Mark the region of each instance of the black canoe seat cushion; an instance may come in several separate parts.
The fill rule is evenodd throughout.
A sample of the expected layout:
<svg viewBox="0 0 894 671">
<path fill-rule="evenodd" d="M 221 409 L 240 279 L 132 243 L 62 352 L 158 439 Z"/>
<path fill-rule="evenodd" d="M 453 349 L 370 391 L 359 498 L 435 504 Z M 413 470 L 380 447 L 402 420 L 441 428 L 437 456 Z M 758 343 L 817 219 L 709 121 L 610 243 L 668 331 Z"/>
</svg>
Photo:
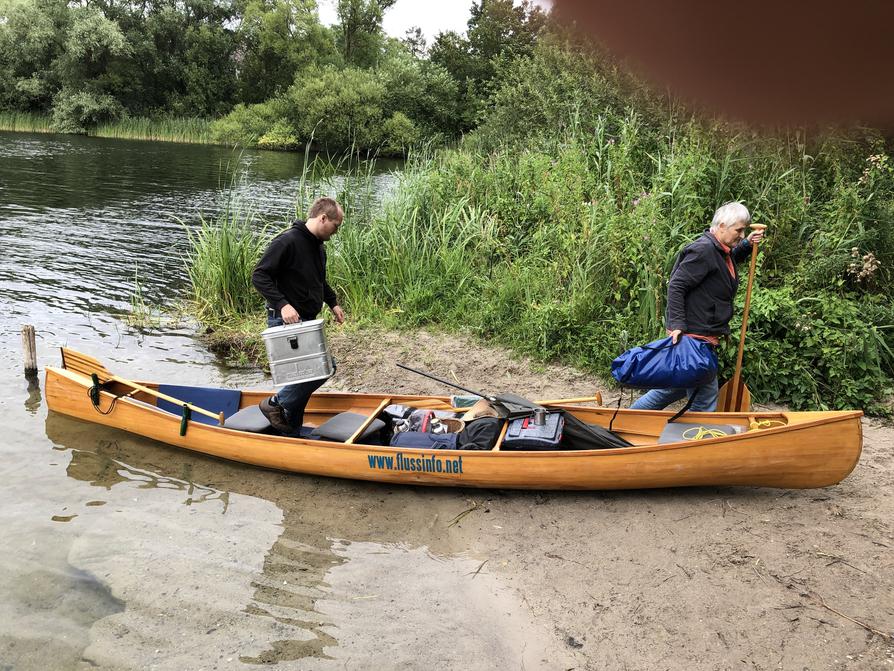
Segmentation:
<svg viewBox="0 0 894 671">
<path fill-rule="evenodd" d="M 316 428 L 313 433 L 325 439 L 340 442 L 344 442 L 353 435 L 369 417 L 365 415 L 351 412 L 343 412 L 334 416 Z M 387 425 L 381 420 L 375 419 L 357 440 L 362 440 L 383 429 Z"/>
<path fill-rule="evenodd" d="M 238 411 L 241 399 L 241 391 L 217 388 L 171 385 L 161 384 L 158 388 L 159 392 L 216 414 L 223 411 L 225 419 L 232 416 Z M 182 416 L 182 406 L 159 398 L 156 403 L 158 408 L 178 416 Z M 217 425 L 218 421 L 201 413 L 194 412 L 190 415 L 192 421 L 213 425 Z"/>
<path fill-rule="evenodd" d="M 717 437 L 733 435 L 744 432 L 746 427 L 739 425 L 680 422 L 671 422 L 666 425 L 659 437 L 658 442 L 660 444 L 700 440 Z"/>
<path fill-rule="evenodd" d="M 267 431 L 271 428 L 271 424 L 261 411 L 258 405 L 252 405 L 241 409 L 226 419 L 223 427 L 235 430 L 257 433 L 263 433 Z"/>
</svg>

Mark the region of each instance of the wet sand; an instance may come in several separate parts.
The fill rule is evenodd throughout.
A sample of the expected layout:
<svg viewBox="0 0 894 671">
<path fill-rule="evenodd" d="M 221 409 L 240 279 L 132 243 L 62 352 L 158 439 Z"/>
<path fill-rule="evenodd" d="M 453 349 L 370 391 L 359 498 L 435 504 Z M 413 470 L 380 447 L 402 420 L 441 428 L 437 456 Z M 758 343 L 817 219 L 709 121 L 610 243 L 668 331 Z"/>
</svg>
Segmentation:
<svg viewBox="0 0 894 671">
<path fill-rule="evenodd" d="M 33 400 L 7 438 L 13 452 L 2 472 L 0 522 L 7 538 L 0 557 L 0 669 L 241 669 L 273 664 L 282 669 L 894 669 L 894 514 L 894 429 L 867 419 L 863 457 L 854 473 L 836 487 L 807 491 L 732 488 L 576 493 L 395 487 L 266 471 L 187 453 L 154 442 L 51 414 Z M 340 371 L 328 389 L 450 393 L 436 383 L 394 369 L 400 360 L 486 391 L 510 390 L 533 397 L 585 396 L 600 388 L 597 379 L 566 367 L 536 366 L 458 336 L 366 331 L 331 332 Z M 226 384 L 264 385 L 255 371 L 229 373 Z M 28 407 L 24 383 L 5 395 L 4 402 Z M 182 383 L 199 383 L 200 369 L 188 369 Z"/>
</svg>

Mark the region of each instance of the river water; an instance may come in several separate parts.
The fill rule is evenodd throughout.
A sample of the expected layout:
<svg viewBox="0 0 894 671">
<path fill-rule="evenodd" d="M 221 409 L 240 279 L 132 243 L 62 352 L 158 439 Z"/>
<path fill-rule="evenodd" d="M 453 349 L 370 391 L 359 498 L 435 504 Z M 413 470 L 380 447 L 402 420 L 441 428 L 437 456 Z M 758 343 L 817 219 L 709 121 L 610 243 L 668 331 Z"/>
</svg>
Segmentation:
<svg viewBox="0 0 894 671">
<path fill-rule="evenodd" d="M 139 332 L 126 322 L 136 272 L 146 298 L 157 303 L 176 300 L 183 290 L 184 225 L 195 225 L 200 211 L 212 215 L 234 193 L 266 220 L 283 223 L 294 215 L 303 162 L 302 155 L 258 152 L 235 153 L 223 148 L 62 136 L 0 133 L 0 427 L 3 459 L 0 472 L 0 669 L 237 669 L 269 664 L 291 669 L 395 668 L 560 668 L 564 663 L 552 655 L 553 643 L 511 591 L 486 571 L 459 529 L 444 522 L 468 506 L 459 492 L 393 487 L 265 471 L 187 453 L 139 437 L 49 413 L 41 397 L 42 376 L 30 381 L 22 375 L 20 326 L 33 323 L 38 334 L 38 366 L 59 365 L 58 346 L 69 346 L 100 358 L 111 368 L 135 378 L 238 387 L 269 386 L 260 371 L 228 369 L 203 347 L 190 324 Z M 386 191 L 394 177 L 382 170 L 372 179 L 377 191 Z"/>
</svg>

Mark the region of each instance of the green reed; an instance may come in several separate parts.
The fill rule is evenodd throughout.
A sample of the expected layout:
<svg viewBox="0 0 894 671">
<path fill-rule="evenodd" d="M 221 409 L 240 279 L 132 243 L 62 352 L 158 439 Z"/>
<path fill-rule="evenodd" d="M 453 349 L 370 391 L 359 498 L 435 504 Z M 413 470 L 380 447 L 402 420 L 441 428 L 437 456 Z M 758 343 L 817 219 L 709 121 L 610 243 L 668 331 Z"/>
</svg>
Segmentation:
<svg viewBox="0 0 894 671">
<path fill-rule="evenodd" d="M 893 234 L 894 172 L 875 140 L 827 139 L 808 149 L 799 136 L 763 139 L 697 123 L 647 124 L 634 112 L 600 118 L 587 130 L 572 126 L 560 136 L 540 135 L 524 146 L 464 143 L 459 148 L 411 155 L 392 192 L 379 203 L 372 192 L 371 168 L 354 157 L 312 159 L 307 155 L 295 210 L 301 214 L 314 197 L 328 193 L 346 204 L 346 222 L 329 246 L 328 278 L 354 321 L 464 329 L 541 360 L 557 358 L 607 375 L 609 363 L 625 346 L 646 342 L 662 334 L 667 281 L 679 250 L 705 229 L 716 206 L 728 200 L 744 200 L 757 220 L 772 226 L 761 256 L 752 314 L 751 358 L 746 358 L 746 380 L 760 399 L 788 402 L 797 407 L 860 407 L 881 411 L 877 403 L 894 378 L 894 309 L 885 298 L 892 289 Z M 224 262 L 239 245 L 222 240 L 238 211 L 212 225 L 203 221 L 203 235 L 193 239 L 192 265 L 224 267 L 233 274 L 217 282 L 192 269 L 192 285 L 230 299 L 207 307 L 207 319 L 241 310 L 261 310 L 248 277 L 270 234 L 248 235 L 258 227 L 242 226 L 239 238 L 251 254 Z M 731 365 L 731 347 L 721 354 L 724 370 Z M 802 314 L 805 299 L 823 308 Z"/>
<path fill-rule="evenodd" d="M 52 116 L 45 114 L 21 112 L 0 112 L 0 130 L 4 131 L 46 133 L 54 132 L 52 125 Z"/>
<path fill-rule="evenodd" d="M 90 130 L 90 135 L 98 137 L 125 139 L 160 141 L 183 143 L 210 144 L 214 143 L 209 132 L 210 121 L 200 118 L 177 118 L 155 119 L 140 117 L 133 117 L 101 124 Z"/>
<path fill-rule="evenodd" d="M 196 318 L 210 326 L 261 312 L 262 301 L 251 283 L 251 274 L 266 244 L 264 230 L 258 230 L 253 209 L 238 198 L 231 187 L 220 213 L 214 216 L 199 215 L 199 224 L 196 229 L 184 224 L 189 243 L 185 263 L 190 283 L 189 300 L 194 309 Z"/>
</svg>

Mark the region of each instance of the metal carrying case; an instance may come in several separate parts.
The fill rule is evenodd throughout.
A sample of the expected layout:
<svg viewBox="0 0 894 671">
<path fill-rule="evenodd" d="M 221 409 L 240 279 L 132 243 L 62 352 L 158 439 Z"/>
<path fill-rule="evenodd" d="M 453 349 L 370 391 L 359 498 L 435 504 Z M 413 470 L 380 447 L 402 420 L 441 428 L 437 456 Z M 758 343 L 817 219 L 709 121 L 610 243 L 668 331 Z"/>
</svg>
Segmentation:
<svg viewBox="0 0 894 671">
<path fill-rule="evenodd" d="M 266 348 L 274 386 L 279 387 L 291 384 L 329 378 L 333 373 L 333 362 L 328 347 L 323 327 L 323 320 L 312 320 L 298 323 L 267 328 L 262 334 Z"/>
</svg>

